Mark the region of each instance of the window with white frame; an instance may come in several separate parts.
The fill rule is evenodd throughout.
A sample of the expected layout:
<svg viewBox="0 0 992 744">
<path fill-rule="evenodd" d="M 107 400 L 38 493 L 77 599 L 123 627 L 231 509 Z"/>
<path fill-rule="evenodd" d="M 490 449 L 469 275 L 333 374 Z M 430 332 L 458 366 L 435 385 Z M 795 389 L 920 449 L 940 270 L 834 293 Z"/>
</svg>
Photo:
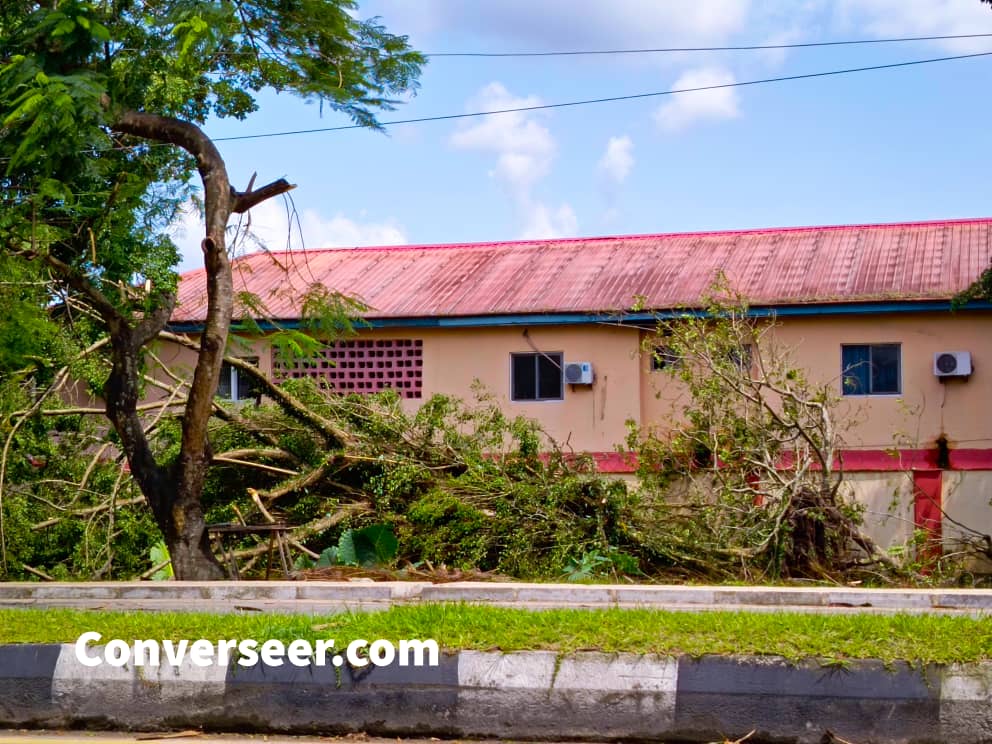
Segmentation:
<svg viewBox="0 0 992 744">
<path fill-rule="evenodd" d="M 897 343 L 884 343 L 880 344 L 846 344 L 841 346 L 842 362 L 842 395 L 849 396 L 899 394 L 901 390 L 901 346 Z"/>
<path fill-rule="evenodd" d="M 563 399 L 563 354 L 559 352 L 548 353 L 539 352 L 535 353 L 511 353 L 511 400 L 516 401 L 546 401 Z"/>
<path fill-rule="evenodd" d="M 217 392 L 217 396 L 223 399 L 237 402 L 257 398 L 260 394 L 256 382 L 247 372 L 225 361 L 222 366 Z M 242 358 L 242 361 L 257 367 L 259 362 L 257 357 Z"/>
</svg>

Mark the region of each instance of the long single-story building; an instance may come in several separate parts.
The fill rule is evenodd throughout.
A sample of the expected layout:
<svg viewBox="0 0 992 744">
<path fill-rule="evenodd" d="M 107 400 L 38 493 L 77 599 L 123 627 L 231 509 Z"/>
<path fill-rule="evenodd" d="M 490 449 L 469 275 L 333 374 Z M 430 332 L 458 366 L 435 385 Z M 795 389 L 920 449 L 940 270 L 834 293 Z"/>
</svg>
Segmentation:
<svg viewBox="0 0 992 744">
<path fill-rule="evenodd" d="M 314 283 L 356 297 L 370 308 L 358 337 L 327 345 L 318 364 L 281 364 L 264 339 L 230 346 L 236 354 L 254 359 L 269 376 L 314 376 L 335 390 L 363 393 L 391 386 L 412 406 L 436 392 L 469 398 L 476 379 L 497 397 L 508 413 L 537 418 L 553 437 L 575 449 L 595 454 L 603 471 L 629 472 L 630 463 L 614 453 L 630 419 L 644 426 L 662 424 L 678 406 L 678 385 L 657 369 L 659 360 L 641 351 L 656 318 L 699 307 L 719 273 L 750 302 L 750 313 L 776 316 L 775 340 L 795 348 L 794 360 L 814 379 L 836 385 L 841 414 L 856 422 L 845 434 L 844 466 L 853 493 L 879 522 L 874 532 L 885 544 L 907 540 L 916 526 L 952 534 L 954 520 L 992 533 L 992 347 L 992 303 L 976 300 L 955 311 L 951 302 L 992 264 L 992 218 L 930 222 L 772 229 L 447 245 L 426 245 L 249 254 L 234 261 L 235 291 L 254 294 L 281 327 L 299 323 L 301 299 Z M 204 271 L 183 274 L 172 328 L 194 334 L 202 327 L 206 307 Z M 228 369 L 219 392 L 232 399 L 245 396 L 245 381 Z M 169 349 L 166 364 L 192 366 L 187 351 Z"/>
</svg>

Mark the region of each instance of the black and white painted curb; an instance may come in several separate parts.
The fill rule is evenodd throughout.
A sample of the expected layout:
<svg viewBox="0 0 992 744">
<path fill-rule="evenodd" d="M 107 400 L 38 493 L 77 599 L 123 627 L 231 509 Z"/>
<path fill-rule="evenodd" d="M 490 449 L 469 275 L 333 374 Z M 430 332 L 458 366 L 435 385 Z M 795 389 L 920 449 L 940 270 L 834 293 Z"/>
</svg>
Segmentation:
<svg viewBox="0 0 992 744">
<path fill-rule="evenodd" d="M 187 660 L 178 667 L 84 667 L 77 661 L 72 645 L 0 645 L 0 727 L 82 727 L 140 730 L 171 728 L 318 734 L 364 731 L 382 735 L 509 737 L 520 739 L 676 739 L 690 741 L 735 739 L 755 730 L 752 740 L 819 742 L 827 729 L 852 742 L 992 742 L 992 662 L 962 665 L 914 667 L 870 661 L 845 664 L 791 663 L 775 657 L 672 658 L 623 654 L 579 653 L 563 656 L 541 651 L 510 653 L 464 651 L 442 656 L 437 667 L 291 667 L 195 667 Z"/>
</svg>

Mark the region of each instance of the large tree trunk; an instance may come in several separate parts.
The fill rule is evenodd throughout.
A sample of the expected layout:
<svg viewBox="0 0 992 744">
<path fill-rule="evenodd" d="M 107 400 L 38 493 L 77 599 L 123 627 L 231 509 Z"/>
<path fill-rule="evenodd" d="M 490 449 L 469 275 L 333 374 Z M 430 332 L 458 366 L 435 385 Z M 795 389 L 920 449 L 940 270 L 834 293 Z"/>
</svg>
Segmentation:
<svg viewBox="0 0 992 744">
<path fill-rule="evenodd" d="M 198 494 L 183 493 L 180 489 L 175 495 L 164 524 L 160 524 L 169 552 L 174 574 L 178 580 L 219 580 L 225 578 L 225 572 L 212 552 L 208 535 L 201 502 Z"/>
<path fill-rule="evenodd" d="M 93 286 L 83 287 L 108 324 L 112 341 L 113 369 L 106 389 L 107 413 L 120 437 L 134 477 L 152 509 L 168 547 L 175 576 L 183 580 L 207 580 L 224 578 L 224 571 L 210 550 L 201 497 L 211 457 L 208 429 L 233 311 L 233 279 L 225 238 L 228 220 L 233 212 L 244 212 L 266 199 L 294 188 L 282 179 L 256 191 L 238 193 L 231 188 L 224 161 L 211 140 L 196 126 L 185 121 L 129 110 L 121 114 L 112 127 L 119 132 L 181 147 L 195 157 L 203 186 L 206 226 L 202 247 L 207 278 L 207 313 L 195 368 L 182 419 L 182 432 L 179 457 L 173 468 L 166 470 L 156 462 L 137 412 L 140 355 L 144 346 L 158 335 L 169 320 L 176 298 L 163 295 L 157 309 L 133 327 Z"/>
</svg>

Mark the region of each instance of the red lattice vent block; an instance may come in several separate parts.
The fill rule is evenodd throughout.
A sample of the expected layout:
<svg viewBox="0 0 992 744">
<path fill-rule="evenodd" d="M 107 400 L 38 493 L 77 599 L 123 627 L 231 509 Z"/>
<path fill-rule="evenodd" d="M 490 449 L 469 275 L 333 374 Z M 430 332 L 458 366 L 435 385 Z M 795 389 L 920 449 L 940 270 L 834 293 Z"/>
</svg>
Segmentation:
<svg viewBox="0 0 992 744">
<path fill-rule="evenodd" d="M 405 339 L 343 340 L 327 346 L 314 358 L 287 364 L 275 359 L 274 370 L 277 378 L 312 378 L 317 380 L 321 387 L 343 393 L 373 393 L 388 388 L 396 389 L 402 398 L 422 398 L 423 340 Z"/>
</svg>

